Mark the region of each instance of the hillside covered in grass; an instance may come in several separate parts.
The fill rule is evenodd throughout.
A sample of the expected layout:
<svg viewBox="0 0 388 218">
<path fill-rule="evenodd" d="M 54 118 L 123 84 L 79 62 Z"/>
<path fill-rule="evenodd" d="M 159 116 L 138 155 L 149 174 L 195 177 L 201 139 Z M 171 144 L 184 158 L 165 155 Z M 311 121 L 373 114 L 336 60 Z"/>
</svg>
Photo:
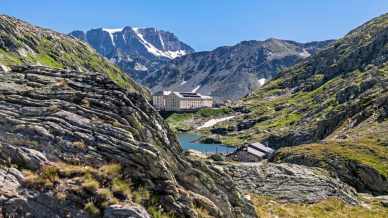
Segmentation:
<svg viewBox="0 0 388 218">
<path fill-rule="evenodd" d="M 272 218 L 276 217 L 281 218 L 298 218 L 302 217 L 309 218 L 325 218 L 329 217 L 346 218 L 352 217 L 363 218 L 383 218 L 387 217 L 388 209 L 379 203 L 381 202 L 369 197 L 364 197 L 364 206 L 359 206 L 349 205 L 338 199 L 332 198 L 313 204 L 290 203 L 282 202 L 263 196 L 254 196 L 253 201 L 256 207 L 257 214 L 261 217 L 266 218 Z"/>
<path fill-rule="evenodd" d="M 140 86 L 114 65 L 96 53 L 96 51 L 85 43 L 72 37 L 46 29 L 38 27 L 12 17 L 4 15 L 0 15 L 0 63 L 5 68 L 14 65 L 41 65 L 56 68 L 70 69 L 70 70 L 102 72 L 106 74 L 119 85 L 133 91 L 147 94 L 149 92 Z"/>
<path fill-rule="evenodd" d="M 296 66 L 284 72 L 260 89 L 240 101 L 239 106 L 244 108 L 249 112 L 230 121 L 222 123 L 208 130 L 208 134 L 218 135 L 224 142 L 239 144 L 245 142 L 261 141 L 275 148 L 289 147 L 280 150 L 275 158 L 276 161 L 285 161 L 326 168 L 345 181 L 353 185 L 361 191 L 367 191 L 375 193 L 388 193 L 387 173 L 388 165 L 388 54 L 388 14 L 384 14 L 360 26 L 315 55 L 307 59 Z M 244 128 L 238 128 L 247 123 Z"/>
</svg>

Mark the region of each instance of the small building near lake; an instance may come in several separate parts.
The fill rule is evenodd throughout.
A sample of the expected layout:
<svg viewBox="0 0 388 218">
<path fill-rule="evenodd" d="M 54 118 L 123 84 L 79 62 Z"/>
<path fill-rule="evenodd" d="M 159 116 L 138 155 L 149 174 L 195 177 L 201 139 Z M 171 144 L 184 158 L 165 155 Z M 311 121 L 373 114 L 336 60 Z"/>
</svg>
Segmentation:
<svg viewBox="0 0 388 218">
<path fill-rule="evenodd" d="M 202 108 L 211 108 L 213 105 L 213 98 L 210 96 L 205 96 L 198 93 L 190 92 L 183 92 L 165 91 L 161 91 L 153 94 L 152 104 L 155 108 L 162 111 L 189 111 L 196 110 Z"/>
<path fill-rule="evenodd" d="M 227 160 L 233 161 L 248 162 L 256 162 L 261 161 L 261 160 L 270 158 L 274 152 L 275 151 L 271 148 L 263 144 L 259 143 L 248 143 L 243 145 L 232 153 L 231 153 L 227 155 Z"/>
</svg>

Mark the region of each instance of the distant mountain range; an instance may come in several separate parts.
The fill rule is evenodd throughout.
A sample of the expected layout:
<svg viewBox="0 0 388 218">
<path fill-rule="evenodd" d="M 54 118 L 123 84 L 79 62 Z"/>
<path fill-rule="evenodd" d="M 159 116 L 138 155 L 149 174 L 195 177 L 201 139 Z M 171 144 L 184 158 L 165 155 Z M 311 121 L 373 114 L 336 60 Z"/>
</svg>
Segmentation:
<svg viewBox="0 0 388 218">
<path fill-rule="evenodd" d="M 160 67 L 160 69 L 149 73 L 141 82 L 150 88 L 154 92 L 162 90 L 195 91 L 207 95 L 212 95 L 218 100 L 225 100 L 229 99 L 236 100 L 248 94 L 261 86 L 268 80 L 272 78 L 285 68 L 292 66 L 307 57 L 315 53 L 320 49 L 331 43 L 332 41 L 315 42 L 307 43 L 300 43 L 292 41 L 282 40 L 272 38 L 264 41 L 244 41 L 234 46 L 224 46 L 208 52 L 200 52 L 186 55 L 175 59 Z"/>
<path fill-rule="evenodd" d="M 194 49 L 182 42 L 172 33 L 154 28 L 139 28 L 126 26 L 128 27 L 117 29 L 111 29 L 103 28 L 93 29 L 85 32 L 81 31 L 74 31 L 69 34 L 88 43 L 101 54 L 116 64 L 136 80 L 140 80 L 147 74 L 144 72 L 152 71 L 161 64 L 178 57 L 194 52 Z"/>
<path fill-rule="evenodd" d="M 223 46 L 212 51 L 200 52 L 195 53 L 193 48 L 182 42 L 172 33 L 154 28 L 143 28 L 125 27 L 118 29 L 110 29 L 102 28 L 90 30 L 86 32 L 80 31 L 72 31 L 70 35 L 87 42 L 101 54 L 116 64 L 133 78 L 149 88 L 154 92 L 164 90 L 191 91 L 213 96 L 218 100 L 235 100 L 247 95 L 261 86 L 267 81 L 275 76 L 282 70 L 295 64 L 326 46 L 332 41 L 328 41 L 305 43 L 276 39 L 272 38 L 264 41 L 244 41 L 233 46 Z"/>
<path fill-rule="evenodd" d="M 376 195 L 386 195 L 388 190 L 388 12 L 363 24 L 301 63 L 281 73 L 267 84 L 232 107 L 244 108 L 245 114 L 229 120 L 214 127 L 210 131 L 220 143 L 237 143 L 256 142 L 260 141 L 273 148 L 291 146 L 279 150 L 272 159 L 280 162 L 295 163 L 315 167 L 321 167 L 330 171 L 331 175 L 353 186 L 360 192 L 367 192 Z"/>
</svg>

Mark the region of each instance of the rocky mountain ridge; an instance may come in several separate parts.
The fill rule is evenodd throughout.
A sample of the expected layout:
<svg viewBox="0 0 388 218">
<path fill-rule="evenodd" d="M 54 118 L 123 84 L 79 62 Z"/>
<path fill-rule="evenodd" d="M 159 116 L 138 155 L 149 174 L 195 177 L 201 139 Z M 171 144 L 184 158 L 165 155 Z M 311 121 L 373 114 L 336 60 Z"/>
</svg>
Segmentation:
<svg viewBox="0 0 388 218">
<path fill-rule="evenodd" d="M 152 70 L 161 64 L 181 56 L 194 52 L 194 49 L 182 42 L 172 33 L 154 28 L 140 28 L 125 26 L 127 27 L 116 29 L 101 28 L 89 30 L 85 32 L 81 31 L 74 31 L 68 34 L 88 43 L 102 55 L 114 63 L 136 80 L 139 80 L 145 76 L 147 72 Z"/>
<path fill-rule="evenodd" d="M 218 100 L 236 100 L 247 95 L 261 86 L 280 72 L 286 68 L 291 66 L 315 53 L 320 49 L 331 43 L 332 41 L 315 42 L 307 43 L 300 43 L 272 38 L 264 41 L 245 41 L 233 46 L 224 46 L 208 52 L 200 52 L 187 55 L 173 60 L 150 73 L 140 82 L 148 87 L 154 92 L 162 90 L 196 91 L 202 94 L 214 96 Z"/>
<path fill-rule="evenodd" d="M 384 14 L 362 25 L 321 51 L 279 75 L 263 87 L 241 101 L 238 106 L 244 109 L 245 113 L 233 119 L 218 125 L 208 131 L 222 141 L 235 144 L 236 143 L 260 141 L 274 148 L 282 148 L 273 159 L 278 162 L 288 162 L 326 168 L 335 176 L 357 188 L 358 191 L 376 194 L 388 194 L 388 184 L 387 151 L 386 147 L 388 140 L 387 136 L 388 124 L 387 120 L 388 90 L 388 14 Z"/>
<path fill-rule="evenodd" d="M 105 60 L 102 56 L 98 55 L 92 48 L 85 43 L 63 34 L 47 29 L 32 25 L 16 18 L 5 15 L 0 15 L 0 65 L 7 70 L 8 66 L 24 64 L 48 66 L 54 68 L 63 68 L 81 71 L 95 71 L 102 72 L 106 74 L 119 85 L 135 92 L 139 92 L 148 95 L 148 91 L 135 82 L 114 65 Z"/>
</svg>

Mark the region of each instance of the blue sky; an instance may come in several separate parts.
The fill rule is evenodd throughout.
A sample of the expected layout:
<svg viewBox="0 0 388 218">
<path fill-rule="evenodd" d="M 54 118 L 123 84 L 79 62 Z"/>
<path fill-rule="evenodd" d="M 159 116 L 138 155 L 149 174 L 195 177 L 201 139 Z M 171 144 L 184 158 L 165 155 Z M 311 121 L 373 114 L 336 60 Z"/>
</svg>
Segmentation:
<svg viewBox="0 0 388 218">
<path fill-rule="evenodd" d="M 83 30 L 99 27 L 115 28 L 124 26 L 155 27 L 173 32 L 182 40 L 198 50 L 209 50 L 224 45 L 232 45 L 240 41 L 253 39 L 262 40 L 272 37 L 294 40 L 303 42 L 307 41 L 339 38 L 354 28 L 374 17 L 388 12 L 388 5 L 386 0 L 328 0 L 321 1 L 311 0 L 269 0 L 265 1 L 253 0 L 104 0 L 0 0 L 0 13 L 14 16 L 40 26 L 47 27 L 65 33 L 78 29 Z"/>
</svg>

